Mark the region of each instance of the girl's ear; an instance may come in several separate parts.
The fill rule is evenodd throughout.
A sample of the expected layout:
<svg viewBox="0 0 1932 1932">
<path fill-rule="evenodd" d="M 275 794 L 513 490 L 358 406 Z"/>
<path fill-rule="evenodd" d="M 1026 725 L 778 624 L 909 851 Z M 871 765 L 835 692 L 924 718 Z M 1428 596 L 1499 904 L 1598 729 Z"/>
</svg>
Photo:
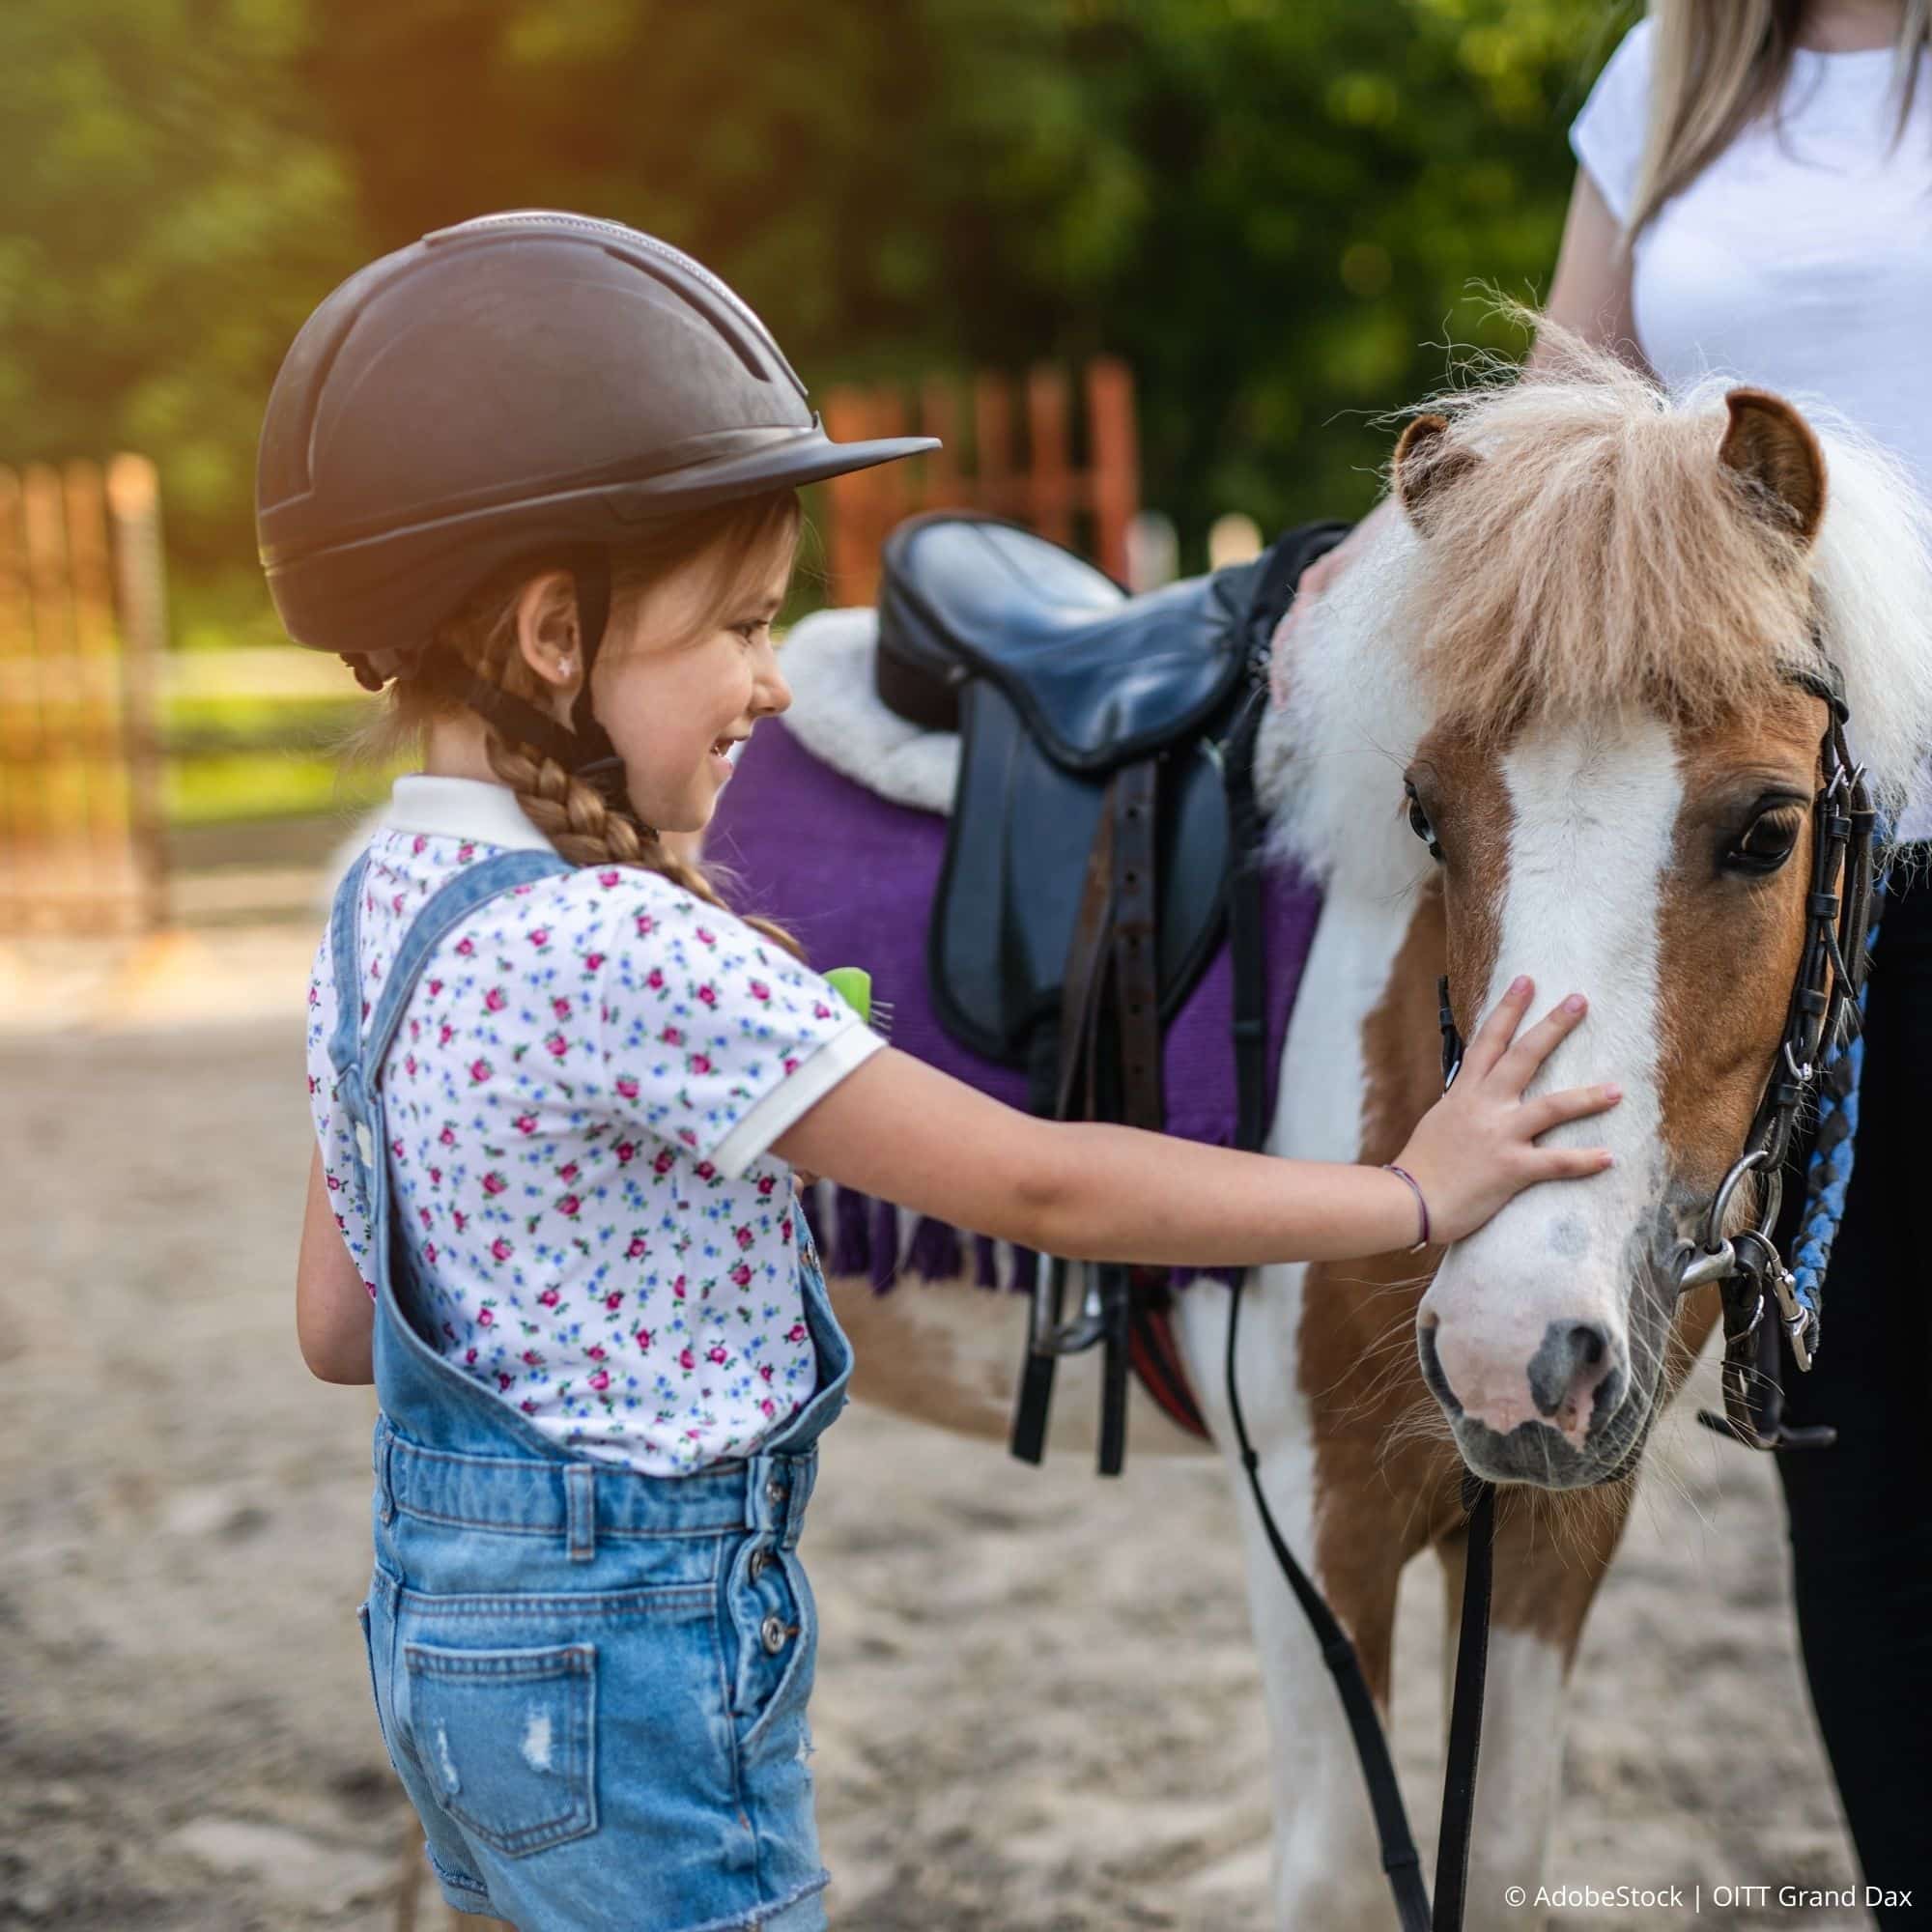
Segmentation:
<svg viewBox="0 0 1932 1932">
<path fill-rule="evenodd" d="M 518 594 L 515 611 L 516 641 L 520 654 L 541 683 L 566 699 L 573 695 L 580 675 L 580 630 L 573 579 L 567 571 L 548 571 L 526 582 Z"/>
</svg>

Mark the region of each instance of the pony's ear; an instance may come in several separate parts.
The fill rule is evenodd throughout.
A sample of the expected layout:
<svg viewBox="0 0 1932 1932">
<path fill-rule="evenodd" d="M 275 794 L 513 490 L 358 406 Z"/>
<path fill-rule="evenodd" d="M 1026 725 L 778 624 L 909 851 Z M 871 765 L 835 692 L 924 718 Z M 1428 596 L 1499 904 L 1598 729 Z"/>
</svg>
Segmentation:
<svg viewBox="0 0 1932 1932">
<path fill-rule="evenodd" d="M 1753 387 L 1730 389 L 1725 398 L 1729 417 L 1719 459 L 1746 484 L 1754 506 L 1793 531 L 1802 545 L 1808 546 L 1815 537 L 1824 514 L 1827 493 L 1825 458 L 1816 435 L 1801 414 L 1783 398 Z"/>
<path fill-rule="evenodd" d="M 1393 460 L 1394 489 L 1405 511 L 1419 532 L 1428 533 L 1430 505 L 1441 493 L 1479 467 L 1482 459 L 1465 447 L 1448 440 L 1449 422 L 1442 416 L 1423 413 L 1410 421 L 1401 435 Z"/>
</svg>

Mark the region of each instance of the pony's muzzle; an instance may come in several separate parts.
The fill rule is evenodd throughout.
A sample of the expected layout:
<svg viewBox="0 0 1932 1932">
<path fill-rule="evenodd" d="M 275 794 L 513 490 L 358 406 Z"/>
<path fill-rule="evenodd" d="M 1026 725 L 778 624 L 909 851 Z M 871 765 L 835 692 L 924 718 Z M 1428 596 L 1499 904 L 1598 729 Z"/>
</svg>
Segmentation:
<svg viewBox="0 0 1932 1932">
<path fill-rule="evenodd" d="M 1466 1421 L 1503 1437 L 1521 1428 L 1554 1431 L 1578 1450 L 1615 1411 L 1630 1386 L 1622 1347 L 1600 1323 L 1582 1319 L 1552 1319 L 1531 1347 L 1492 1336 L 1479 1348 L 1426 1312 L 1418 1323 L 1418 1347 L 1424 1378 L 1450 1419 Z"/>
</svg>

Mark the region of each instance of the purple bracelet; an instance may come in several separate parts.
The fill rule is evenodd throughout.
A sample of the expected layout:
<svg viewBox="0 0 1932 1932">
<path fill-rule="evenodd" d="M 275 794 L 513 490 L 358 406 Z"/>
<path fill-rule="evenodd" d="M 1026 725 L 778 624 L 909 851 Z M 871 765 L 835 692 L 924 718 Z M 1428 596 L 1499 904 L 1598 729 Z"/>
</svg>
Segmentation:
<svg viewBox="0 0 1932 1932">
<path fill-rule="evenodd" d="M 1431 1222 L 1428 1205 L 1419 1184 L 1406 1169 L 1394 1163 L 1385 1163 L 1384 1169 L 1400 1178 L 1413 1193 L 1418 1207 L 1420 1232 L 1419 1238 L 1406 1252 L 1411 1254 L 1418 1253 L 1431 1243 Z"/>
</svg>

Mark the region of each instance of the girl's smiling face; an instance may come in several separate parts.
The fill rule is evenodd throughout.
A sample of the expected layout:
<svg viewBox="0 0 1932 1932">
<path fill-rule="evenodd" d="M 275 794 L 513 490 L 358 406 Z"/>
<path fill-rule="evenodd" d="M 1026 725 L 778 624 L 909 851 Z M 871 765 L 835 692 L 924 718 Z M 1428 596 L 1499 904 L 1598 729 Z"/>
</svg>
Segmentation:
<svg viewBox="0 0 1932 1932">
<path fill-rule="evenodd" d="M 790 543 L 779 558 L 763 557 L 738 576 L 721 610 L 716 559 L 700 556 L 675 570 L 613 614 L 613 633 L 597 659 L 593 685 L 595 711 L 625 762 L 627 789 L 642 822 L 664 832 L 698 832 L 709 822 L 720 791 L 732 774 L 726 753 L 763 719 L 787 709 L 792 696 L 778 664 L 772 627 L 781 606 L 790 575 Z"/>
<path fill-rule="evenodd" d="M 619 583 L 593 675 L 594 711 L 624 762 L 628 794 L 641 822 L 663 833 L 696 833 L 709 822 L 720 791 L 731 775 L 728 748 L 748 737 L 759 720 L 785 711 L 792 696 L 778 665 L 772 629 L 789 582 L 795 546 L 795 517 L 771 526 L 748 551 L 727 536 L 631 590 Z M 557 721 L 567 725 L 582 668 L 572 579 L 556 570 L 526 582 L 518 598 L 517 634 L 523 657 L 547 686 Z"/>
</svg>

